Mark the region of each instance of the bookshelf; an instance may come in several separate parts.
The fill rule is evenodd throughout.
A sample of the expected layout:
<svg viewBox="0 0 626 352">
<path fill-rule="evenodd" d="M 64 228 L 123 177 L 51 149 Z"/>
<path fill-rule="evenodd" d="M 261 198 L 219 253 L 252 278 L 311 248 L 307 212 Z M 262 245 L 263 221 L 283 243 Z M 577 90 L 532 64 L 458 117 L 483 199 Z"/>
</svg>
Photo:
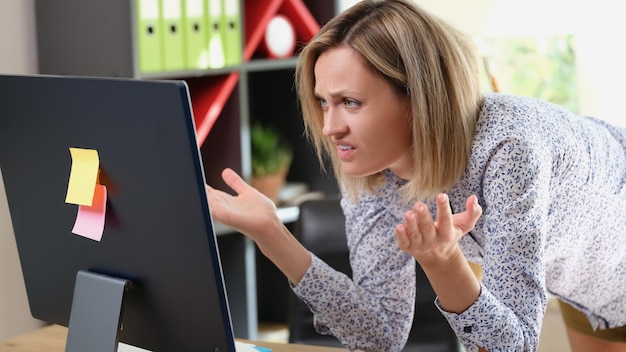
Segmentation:
<svg viewBox="0 0 626 352">
<path fill-rule="evenodd" d="M 335 181 L 322 172 L 312 148 L 304 138 L 302 121 L 293 85 L 295 58 L 276 60 L 263 58 L 257 51 L 266 25 L 274 14 L 286 15 L 294 24 L 298 43 L 305 43 L 336 13 L 336 0 L 224 0 L 238 1 L 242 12 L 242 59 L 240 64 L 216 68 L 174 70 L 144 73 L 140 70 L 137 28 L 138 22 L 136 0 L 87 1 L 83 0 L 35 0 L 39 73 L 84 76 L 117 77 L 156 80 L 185 80 L 189 87 L 196 126 L 207 182 L 217 188 L 229 191 L 220 176 L 221 170 L 229 166 L 249 181 L 251 177 L 249 127 L 253 121 L 262 121 L 277 127 L 294 149 L 294 158 L 287 181 L 306 183 L 310 190 L 333 194 L 337 192 Z M 230 236 L 228 227 L 216 226 L 225 278 L 236 338 L 255 339 L 257 335 L 257 257 L 254 244 L 243 236 Z M 284 222 L 293 222 L 298 216 L 286 208 Z"/>
</svg>

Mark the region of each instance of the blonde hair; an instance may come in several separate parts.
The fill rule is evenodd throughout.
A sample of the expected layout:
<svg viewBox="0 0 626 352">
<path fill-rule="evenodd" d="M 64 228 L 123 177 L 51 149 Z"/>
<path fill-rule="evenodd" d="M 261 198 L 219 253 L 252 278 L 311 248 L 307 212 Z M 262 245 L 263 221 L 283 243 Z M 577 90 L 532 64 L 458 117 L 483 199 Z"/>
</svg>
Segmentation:
<svg viewBox="0 0 626 352">
<path fill-rule="evenodd" d="M 457 30 L 408 0 L 362 0 L 327 23 L 315 37 L 301 51 L 296 69 L 296 85 L 305 123 L 305 132 L 315 147 L 321 164 L 324 155 L 330 156 L 336 178 L 351 196 L 356 196 L 365 186 L 372 191 L 381 179 L 381 173 L 364 177 L 350 177 L 343 173 L 334 146 L 329 139 L 322 134 L 323 122 L 323 113 L 314 93 L 315 80 L 314 69 L 318 57 L 327 50 L 342 46 L 348 47 L 363 57 L 373 72 L 381 75 L 401 94 L 405 95 L 410 104 L 412 145 L 414 168 L 413 176 L 401 190 L 406 199 L 429 198 L 452 187 L 458 180 L 467 166 L 475 126 L 482 97 L 480 90 L 478 64 L 472 41 Z"/>
</svg>

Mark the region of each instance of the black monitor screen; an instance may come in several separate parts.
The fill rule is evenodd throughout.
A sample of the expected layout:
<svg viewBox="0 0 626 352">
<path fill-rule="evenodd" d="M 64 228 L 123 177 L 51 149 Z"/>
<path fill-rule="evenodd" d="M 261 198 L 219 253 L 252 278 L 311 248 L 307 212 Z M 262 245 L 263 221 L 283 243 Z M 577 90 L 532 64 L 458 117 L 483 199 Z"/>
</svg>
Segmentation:
<svg viewBox="0 0 626 352">
<path fill-rule="evenodd" d="M 188 89 L 184 82 L 37 75 L 33 76 L 0 76 L 0 165 L 32 315 L 38 319 L 71 327 L 70 318 L 78 271 L 130 281 L 124 289 L 118 336 L 121 342 L 156 351 L 234 351 L 234 341 L 216 240 L 206 195 L 204 174 L 196 139 Z M 115 298 L 96 286 L 81 293 L 82 309 L 87 308 L 87 324 L 95 324 L 100 314 L 89 315 L 90 309 L 107 310 L 108 300 Z"/>
</svg>

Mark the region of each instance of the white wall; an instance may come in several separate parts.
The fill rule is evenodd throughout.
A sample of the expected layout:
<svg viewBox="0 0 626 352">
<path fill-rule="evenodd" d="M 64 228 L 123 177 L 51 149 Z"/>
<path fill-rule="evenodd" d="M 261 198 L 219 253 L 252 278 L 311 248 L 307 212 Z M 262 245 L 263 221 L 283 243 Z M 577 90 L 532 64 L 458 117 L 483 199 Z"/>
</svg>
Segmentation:
<svg viewBox="0 0 626 352">
<path fill-rule="evenodd" d="M 0 340 L 15 335 L 40 327 L 43 323 L 32 318 L 29 309 L 15 242 L 3 183 L 0 175 Z M 21 73 L 36 73 L 37 69 L 33 0 L 0 0 L 0 59 L 0 73 L 4 74 Z"/>
<path fill-rule="evenodd" d="M 576 56 L 579 80 L 580 114 L 595 116 L 620 126 L 626 126 L 626 113 L 623 108 L 623 82 L 626 82 L 626 49 L 623 44 L 623 35 L 626 31 L 626 22 L 621 18 L 623 13 L 619 2 L 608 0 L 599 0 L 588 2 L 564 0 L 530 0 L 519 2 L 513 2 L 506 0 L 478 0 L 470 1 L 448 0 L 414 0 L 419 4 L 432 11 L 472 35 L 503 36 L 518 36 L 538 34 L 574 34 L 576 38 Z"/>
</svg>

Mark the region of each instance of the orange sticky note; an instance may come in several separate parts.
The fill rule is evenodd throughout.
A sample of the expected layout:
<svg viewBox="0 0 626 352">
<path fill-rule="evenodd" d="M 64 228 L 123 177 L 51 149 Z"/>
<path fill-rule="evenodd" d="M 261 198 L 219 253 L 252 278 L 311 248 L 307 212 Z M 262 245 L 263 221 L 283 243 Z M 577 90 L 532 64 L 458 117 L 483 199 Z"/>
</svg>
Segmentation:
<svg viewBox="0 0 626 352">
<path fill-rule="evenodd" d="M 99 168 L 99 158 L 97 150 L 76 148 L 69 148 L 72 159 L 72 163 L 65 203 L 73 204 L 91 206 L 94 199 L 95 186 L 96 186 Z"/>
<path fill-rule="evenodd" d="M 72 233 L 89 238 L 96 241 L 100 241 L 103 235 L 106 212 L 107 190 L 105 185 L 96 184 L 92 206 L 79 205 L 78 210 L 77 217 L 73 228 Z"/>
</svg>

